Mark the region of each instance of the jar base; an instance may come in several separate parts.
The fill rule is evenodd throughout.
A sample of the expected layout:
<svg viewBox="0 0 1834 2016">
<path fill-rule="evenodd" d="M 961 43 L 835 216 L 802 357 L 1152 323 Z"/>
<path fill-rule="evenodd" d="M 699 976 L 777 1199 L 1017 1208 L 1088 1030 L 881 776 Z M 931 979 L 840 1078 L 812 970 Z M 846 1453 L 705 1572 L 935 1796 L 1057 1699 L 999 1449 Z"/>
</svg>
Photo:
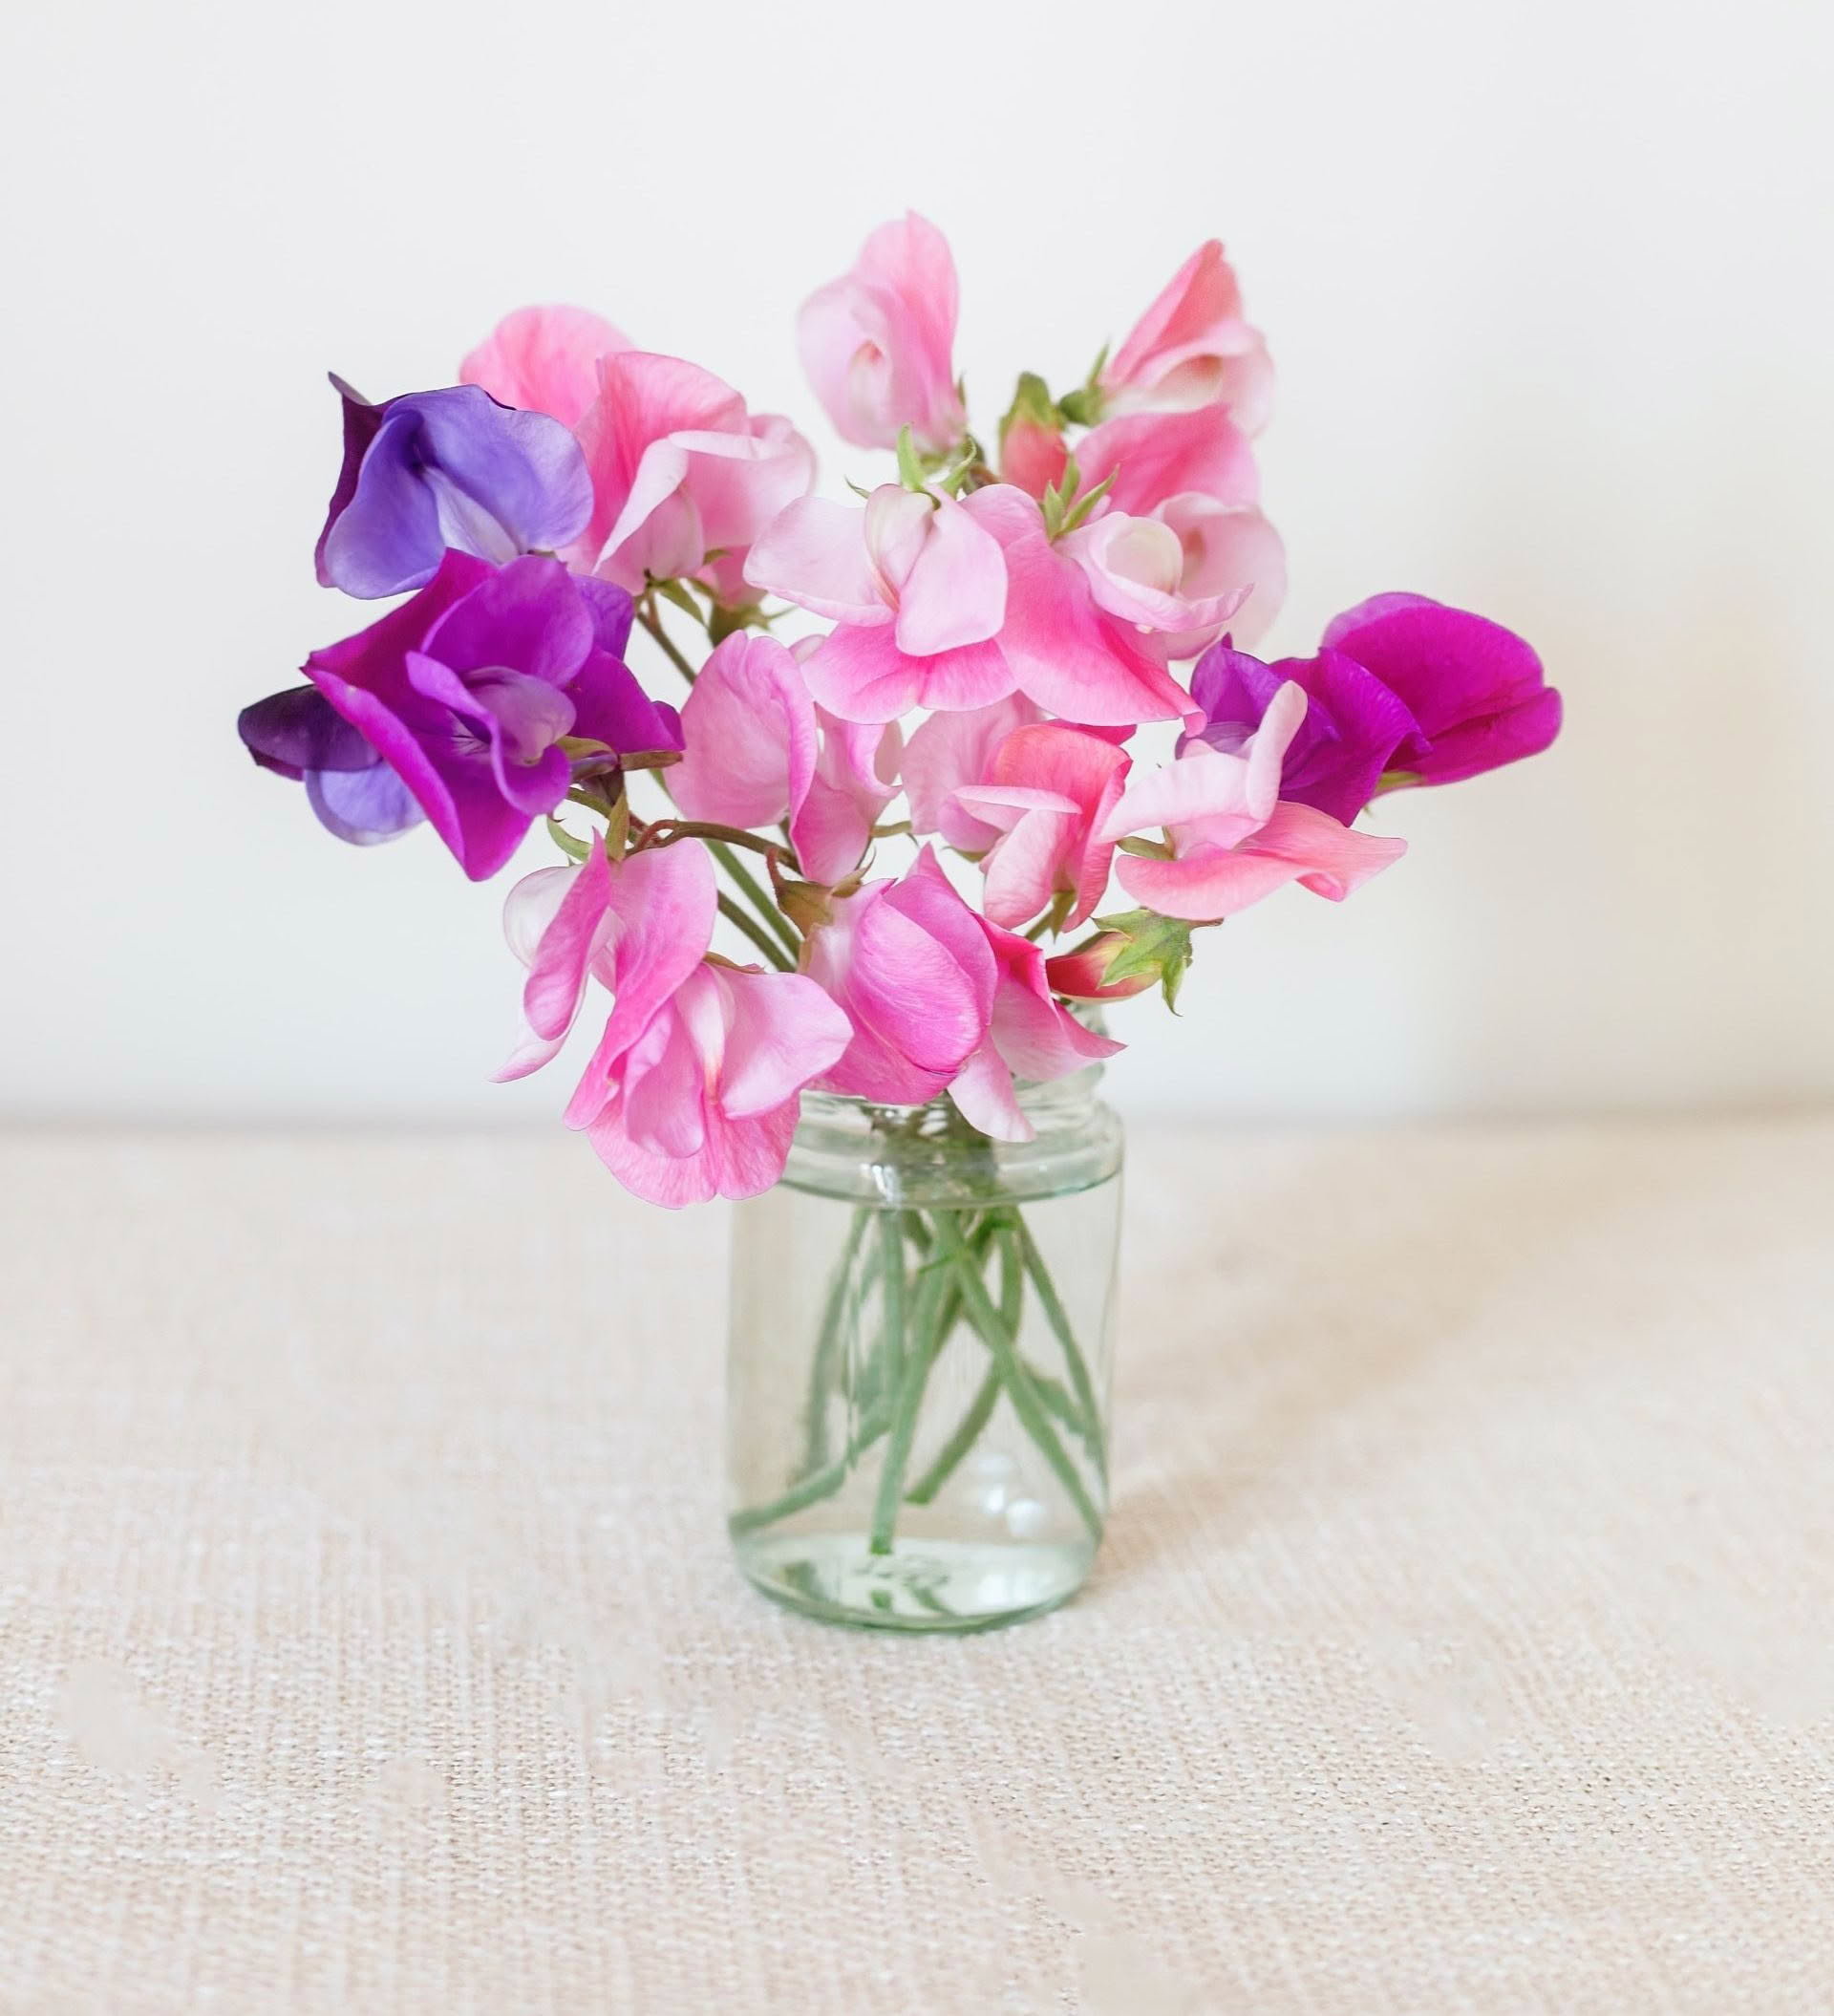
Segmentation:
<svg viewBox="0 0 1834 2016">
<path fill-rule="evenodd" d="M 1092 1544 L 987 1542 L 899 1537 L 888 1555 L 871 1553 L 867 1533 L 813 1533 L 734 1536 L 740 1570 L 762 1594 L 804 1615 L 835 1623 L 905 1632 L 967 1632 L 992 1628 L 1036 1617 L 1060 1605 L 1083 1586 L 1094 1561 Z"/>
</svg>

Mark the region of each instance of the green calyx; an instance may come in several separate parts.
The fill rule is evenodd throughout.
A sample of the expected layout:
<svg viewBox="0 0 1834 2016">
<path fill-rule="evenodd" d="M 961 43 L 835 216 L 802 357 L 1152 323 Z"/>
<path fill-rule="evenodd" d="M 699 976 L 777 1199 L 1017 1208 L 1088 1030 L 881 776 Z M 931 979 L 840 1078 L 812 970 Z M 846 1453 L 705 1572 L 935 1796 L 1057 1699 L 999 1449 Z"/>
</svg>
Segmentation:
<svg viewBox="0 0 1834 2016">
<path fill-rule="evenodd" d="M 1176 1011 L 1176 998 L 1193 956 L 1192 933 L 1199 926 L 1145 909 L 1094 919 L 1098 931 L 1113 932 L 1125 940 L 1102 969 L 1102 984 L 1115 986 L 1143 976 L 1158 979 L 1168 1007 Z"/>
</svg>

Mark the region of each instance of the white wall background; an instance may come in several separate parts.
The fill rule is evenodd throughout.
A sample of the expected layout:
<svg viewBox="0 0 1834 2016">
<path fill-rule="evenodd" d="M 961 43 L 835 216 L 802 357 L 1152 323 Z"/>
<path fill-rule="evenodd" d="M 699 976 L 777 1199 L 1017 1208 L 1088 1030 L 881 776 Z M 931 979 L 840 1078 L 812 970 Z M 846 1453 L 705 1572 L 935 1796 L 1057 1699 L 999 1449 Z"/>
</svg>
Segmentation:
<svg viewBox="0 0 1834 2016">
<path fill-rule="evenodd" d="M 845 466 L 797 377 L 792 311 L 880 219 L 915 204 L 950 234 L 964 282 L 961 359 L 985 429 L 1021 365 L 1069 383 L 1204 235 L 1226 238 L 1282 371 L 1281 408 L 1262 448 L 1269 508 L 1289 539 L 1294 591 L 1271 648 L 1307 649 L 1326 615 L 1376 590 L 1407 587 L 1483 608 L 1534 639 L 1568 699 L 1568 734 L 1552 756 L 1485 782 L 1390 802 L 1412 855 L 1342 910 L 1294 891 L 1210 939 L 1176 1024 L 1150 1001 L 1125 1011 L 1122 1089 L 1132 1105 L 1273 1116 L 1761 1104 L 1834 1096 L 1832 649 L 1834 34 L 1807 0 L 1448 0 L 868 5 L 672 6 L 167 3 L 12 8 L 0 33 L 6 620 L 2 1108 L 18 1116 L 531 1116 L 559 1109 L 562 1081 L 490 1087 L 520 982 L 496 932 L 501 888 L 466 885 L 429 833 L 363 853 L 319 833 L 300 795 L 245 762 L 232 716 L 366 613 L 313 585 L 309 555 L 338 456 L 329 365 L 378 395 L 440 382 L 502 310 L 572 297 L 808 422 L 832 484 Z"/>
</svg>

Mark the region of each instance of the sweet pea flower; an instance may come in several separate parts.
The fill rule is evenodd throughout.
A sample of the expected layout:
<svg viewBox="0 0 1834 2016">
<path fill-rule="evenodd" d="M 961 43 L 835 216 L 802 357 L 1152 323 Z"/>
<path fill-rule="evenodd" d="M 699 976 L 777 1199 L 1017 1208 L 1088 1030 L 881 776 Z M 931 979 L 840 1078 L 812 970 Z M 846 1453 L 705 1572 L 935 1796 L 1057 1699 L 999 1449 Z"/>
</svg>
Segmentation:
<svg viewBox="0 0 1834 2016">
<path fill-rule="evenodd" d="M 718 900 L 711 862 L 698 844 L 685 843 L 634 854 L 613 869 L 598 846 L 579 868 L 540 870 L 513 890 L 504 920 L 513 946 L 529 966 L 523 1039 L 500 1078 L 523 1076 L 554 1056 L 576 1017 L 590 975 L 613 991 L 613 1011 L 565 1115 L 627 1189 L 647 1200 L 673 1208 L 714 1197 L 756 1195 L 780 1178 L 794 1130 L 800 1091 L 838 1059 L 851 1035 L 845 1015 L 808 978 L 714 964 L 706 959 Z"/>
<path fill-rule="evenodd" d="M 338 837 L 355 845 L 371 845 L 395 837 L 421 822 L 424 816 L 411 793 L 362 733 L 340 717 L 314 686 L 307 685 L 275 694 L 242 710 L 237 732 L 258 765 L 305 784 L 311 808 L 322 825 Z"/>
<path fill-rule="evenodd" d="M 1363 666 L 1341 652 L 1322 649 L 1313 658 L 1265 663 L 1224 639 L 1205 654 L 1192 671 L 1192 694 L 1207 718 L 1197 739 L 1226 754 L 1239 750 L 1257 730 L 1276 694 L 1292 683 L 1309 697 L 1306 714 L 1285 755 L 1280 789 L 1283 799 L 1314 807 L 1348 826 L 1376 796 L 1380 778 L 1399 750 L 1423 747 L 1417 720 L 1399 697 Z"/>
<path fill-rule="evenodd" d="M 558 561 L 526 556 L 500 568 L 453 549 L 425 590 L 363 632 L 309 656 L 304 670 L 336 714 L 361 733 L 399 778 L 472 880 L 486 879 L 505 863 L 535 818 L 553 809 L 565 795 L 573 771 L 562 737 L 587 738 L 619 754 L 680 748 L 680 726 L 673 709 L 648 699 L 621 658 L 632 620 L 629 597 L 609 584 L 574 578 Z"/>
<path fill-rule="evenodd" d="M 1129 786 L 1098 831 L 1098 839 L 1114 843 L 1148 828 L 1162 828 L 1170 845 L 1170 857 L 1122 855 L 1116 872 L 1134 901 L 1165 916 L 1198 922 L 1225 919 L 1292 881 L 1336 902 L 1405 852 L 1405 842 L 1352 829 L 1312 806 L 1279 801 L 1283 758 L 1305 718 L 1308 702 L 1304 689 L 1290 682 L 1276 694 L 1255 734 L 1237 752 L 1224 753 L 1190 740 L 1179 759 Z"/>
<path fill-rule="evenodd" d="M 1131 760 L 1113 744 L 1060 723 L 1016 729 L 995 750 L 984 781 L 960 786 L 954 796 L 969 813 L 995 830 L 997 837 L 982 860 L 985 914 L 997 926 L 1018 927 L 1036 915 L 1061 892 L 1071 900 L 1062 928 L 1075 928 L 1092 913 L 1106 887 L 1115 847 L 1094 838 L 1121 795 Z"/>
<path fill-rule="evenodd" d="M 728 608 L 743 602 L 744 556 L 760 532 L 786 504 L 807 493 L 814 480 L 814 453 L 784 418 L 748 413 L 741 396 L 710 373 L 682 359 L 627 349 L 598 358 L 598 394 L 576 425 L 594 493 L 589 519 L 565 554 L 570 564 L 637 593 L 653 579 L 695 579 Z"/>
<path fill-rule="evenodd" d="M 889 721 L 916 706 L 966 710 L 1003 698 L 1016 681 L 997 640 L 1008 613 L 1007 568 L 998 541 L 983 527 L 972 508 L 939 491 L 913 491 L 890 483 L 874 490 L 863 509 L 814 497 L 800 498 L 786 507 L 755 544 L 745 568 L 745 580 L 834 621 L 837 627 L 802 659 L 802 672 L 815 699 L 841 718 L 865 723 Z"/>
<path fill-rule="evenodd" d="M 600 316 L 579 308 L 559 305 L 522 308 L 503 318 L 481 343 L 467 354 L 458 372 L 461 383 L 478 385 L 503 405 L 545 414 L 570 429 L 575 427 L 599 396 L 598 359 L 634 348 L 623 333 Z"/>
<path fill-rule="evenodd" d="M 331 376 L 343 403 L 344 461 L 314 555 L 318 581 L 359 598 L 373 599 L 422 587 L 432 579 L 448 548 L 501 563 L 526 552 L 563 547 L 579 535 L 591 511 L 591 483 L 578 444 L 565 427 L 543 414 L 514 411 L 473 385 L 412 394 L 370 405 L 335 375 Z"/>
<path fill-rule="evenodd" d="M 934 225 L 913 213 L 881 226 L 866 240 L 851 271 L 810 295 L 798 315 L 798 339 L 803 369 L 841 438 L 859 447 L 893 447 L 906 424 L 919 449 L 940 456 L 964 438 L 967 423 L 951 360 L 958 310 L 958 280 L 947 242 Z"/>
<path fill-rule="evenodd" d="M 1077 458 L 1086 489 L 1111 480 L 1104 507 L 1161 522 L 1177 537 L 1181 551 L 1180 590 L 1195 601 L 1239 598 L 1229 620 L 1232 633 L 1243 644 L 1252 643 L 1269 628 L 1285 597 L 1286 568 L 1283 543 L 1259 507 L 1259 478 L 1250 444 L 1230 415 L 1219 405 L 1187 412 L 1137 414 L 1105 421 L 1090 431 L 1078 445 Z M 1168 660 L 1193 655 L 1212 641 L 1215 633 L 1190 629 L 1160 639 L 1159 648 Z"/>
<path fill-rule="evenodd" d="M 1010 483 L 977 489 L 960 506 L 997 542 L 1005 561 L 1006 612 L 997 640 L 1014 686 L 1043 709 L 1072 721 L 1102 727 L 1185 718 L 1202 724 L 1189 697 L 1169 675 L 1154 648 L 1156 630 L 1221 627 L 1241 597 L 1193 600 L 1183 593 L 1183 554 L 1176 537 L 1165 526 L 1114 512 L 1054 542 L 1049 538 L 1038 502 Z"/>
<path fill-rule="evenodd" d="M 961 787 L 986 781 L 997 751 L 1013 733 L 1040 719 L 1039 709 L 1023 696 L 1016 693 L 985 707 L 961 712 L 934 714 L 914 731 L 903 754 L 902 776 L 914 835 L 937 834 L 949 846 L 971 856 L 987 853 L 1001 838 L 1002 828 L 973 815 L 958 795 Z"/>
<path fill-rule="evenodd" d="M 842 722 L 814 704 L 793 653 L 773 637 L 737 633 L 722 641 L 708 659 L 681 711 L 684 760 L 669 773 L 670 792 L 687 817 L 750 828 L 774 826 L 787 818 L 800 871 L 813 882 L 836 883 L 854 870 L 866 848 L 873 822 L 897 790 L 898 729 Z"/>
<path fill-rule="evenodd" d="M 804 969 L 846 1013 L 852 1040 L 823 1082 L 828 1089 L 893 1105 L 921 1105 L 946 1089 L 987 1040 L 1000 973 L 983 924 L 960 898 L 928 848 L 903 879 L 869 882 L 853 894 L 830 900 L 831 920 L 812 932 Z"/>
<path fill-rule="evenodd" d="M 1014 1080 L 1044 1083 L 1118 1053 L 1124 1045 L 1088 1030 L 1055 999 L 1043 950 L 1013 933 L 981 919 L 995 964 L 996 977 L 987 1037 L 949 1083 L 949 1096 L 966 1119 L 992 1138 L 1014 1143 L 1034 1140 L 1035 1130 L 1019 1106 Z M 926 872 L 942 875 L 932 861 Z"/>
<path fill-rule="evenodd" d="M 1395 758 L 1403 774 L 1391 782 L 1443 785 L 1539 754 L 1555 740 L 1562 721 L 1562 701 L 1558 691 L 1547 687 L 1540 658 L 1525 641 L 1497 623 L 1420 595 L 1388 592 L 1372 598 L 1333 619 L 1324 632 L 1323 646 L 1354 660 L 1397 696 L 1414 717 L 1425 746 L 1405 745 Z"/>
<path fill-rule="evenodd" d="M 1131 997 L 1162 984 L 1162 974 L 1146 969 L 1118 982 L 1107 979 L 1108 969 L 1121 954 L 1130 949 L 1131 941 L 1122 931 L 1101 931 L 1082 945 L 1046 959 L 1046 975 L 1049 986 L 1056 994 L 1078 999 L 1102 1000 Z"/>
<path fill-rule="evenodd" d="M 1262 335 L 1246 322 L 1238 281 L 1219 241 L 1212 240 L 1200 247 L 1172 278 L 1101 370 L 1098 381 L 1104 414 L 1182 411 L 1214 404 L 1225 406 L 1245 434 L 1258 433 L 1270 414 L 1273 374 Z"/>
</svg>

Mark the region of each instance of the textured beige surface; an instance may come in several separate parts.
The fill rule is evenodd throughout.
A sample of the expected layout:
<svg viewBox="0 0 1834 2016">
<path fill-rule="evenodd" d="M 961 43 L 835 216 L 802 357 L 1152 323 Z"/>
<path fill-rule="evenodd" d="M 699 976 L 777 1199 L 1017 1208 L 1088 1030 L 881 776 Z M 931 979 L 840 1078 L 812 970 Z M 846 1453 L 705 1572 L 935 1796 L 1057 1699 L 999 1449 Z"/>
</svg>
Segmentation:
<svg viewBox="0 0 1834 2016">
<path fill-rule="evenodd" d="M 796 2016 L 1510 2011 L 1834 2010 L 1834 1125 L 1778 1124 L 1269 1139 L 1141 1135 L 1133 1164 L 1112 1535 L 1085 1598 L 1042 1623 L 964 1641 L 884 1641 L 802 1622 L 748 1593 L 726 1562 L 717 1477 L 721 1217 L 655 1214 L 624 1199 L 568 1139 L 14 1139 L 0 1163 L 0 2012 L 796 2011 Z"/>
</svg>

